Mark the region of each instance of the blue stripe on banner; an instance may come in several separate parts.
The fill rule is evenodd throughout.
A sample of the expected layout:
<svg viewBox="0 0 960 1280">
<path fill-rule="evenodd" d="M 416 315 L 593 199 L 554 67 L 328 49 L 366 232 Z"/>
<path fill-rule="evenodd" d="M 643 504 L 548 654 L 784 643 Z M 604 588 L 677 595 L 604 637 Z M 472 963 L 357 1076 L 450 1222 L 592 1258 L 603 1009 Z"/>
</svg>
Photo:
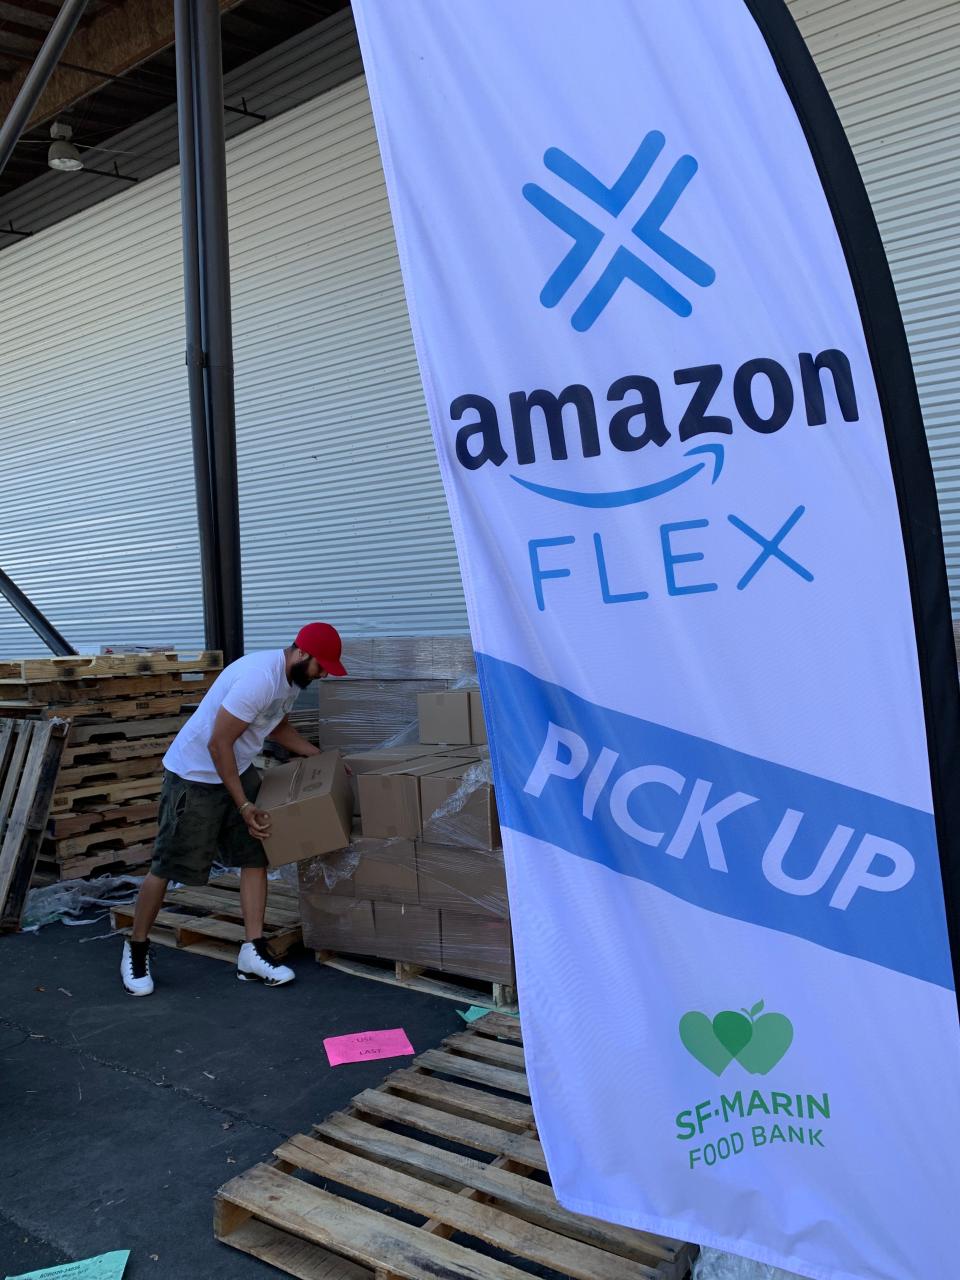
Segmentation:
<svg viewBox="0 0 960 1280">
<path fill-rule="evenodd" d="M 478 667 L 493 731 L 498 803 L 503 825 L 657 886 L 679 898 L 719 914 L 801 937 L 820 945 L 953 990 L 934 822 L 927 813 L 594 704 L 511 663 L 478 654 Z"/>
</svg>

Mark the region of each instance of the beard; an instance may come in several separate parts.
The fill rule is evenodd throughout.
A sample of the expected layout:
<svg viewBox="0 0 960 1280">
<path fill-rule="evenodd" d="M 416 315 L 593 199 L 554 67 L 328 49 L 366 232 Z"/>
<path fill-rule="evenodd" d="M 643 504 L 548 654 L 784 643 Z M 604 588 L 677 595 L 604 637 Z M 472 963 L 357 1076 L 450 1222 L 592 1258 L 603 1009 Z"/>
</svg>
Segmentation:
<svg viewBox="0 0 960 1280">
<path fill-rule="evenodd" d="M 308 658 L 295 663 L 291 668 L 290 674 L 292 682 L 296 684 L 300 689 L 306 689 L 312 681 L 308 673 L 309 671 L 310 659 Z"/>
</svg>

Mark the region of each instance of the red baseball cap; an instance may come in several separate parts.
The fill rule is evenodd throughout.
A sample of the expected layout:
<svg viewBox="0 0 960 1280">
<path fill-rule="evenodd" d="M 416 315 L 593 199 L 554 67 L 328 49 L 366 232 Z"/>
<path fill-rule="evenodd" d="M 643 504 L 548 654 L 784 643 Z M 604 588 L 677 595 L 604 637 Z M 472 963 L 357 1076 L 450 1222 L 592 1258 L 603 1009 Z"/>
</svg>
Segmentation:
<svg viewBox="0 0 960 1280">
<path fill-rule="evenodd" d="M 341 637 L 333 626 L 322 622 L 313 622 L 302 627 L 295 640 L 295 645 L 310 656 L 314 658 L 327 673 L 334 676 L 345 676 L 347 672 L 340 660 L 342 649 Z"/>
</svg>

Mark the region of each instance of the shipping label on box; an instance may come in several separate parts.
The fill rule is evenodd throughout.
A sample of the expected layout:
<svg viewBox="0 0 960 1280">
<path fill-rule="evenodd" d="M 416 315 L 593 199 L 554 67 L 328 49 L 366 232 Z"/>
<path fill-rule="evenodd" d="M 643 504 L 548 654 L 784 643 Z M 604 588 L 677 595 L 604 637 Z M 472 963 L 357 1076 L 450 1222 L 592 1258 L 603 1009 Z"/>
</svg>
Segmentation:
<svg viewBox="0 0 960 1280">
<path fill-rule="evenodd" d="M 420 783 L 423 776 L 449 768 L 449 762 L 441 759 L 429 759 L 400 766 L 362 774 L 358 785 L 363 835 L 368 838 L 386 838 L 397 837 L 413 839 L 421 834 L 421 814 Z"/>
<path fill-rule="evenodd" d="M 444 972 L 465 977 L 473 977 L 512 985 L 516 982 L 510 922 L 489 915 L 467 914 L 443 909 L 441 913 L 441 942 L 442 952 L 441 967 Z"/>
<path fill-rule="evenodd" d="M 420 737 L 421 743 L 470 745 L 471 741 L 470 720 L 470 692 L 466 690 L 450 690 L 445 692 L 419 693 L 417 701 Z"/>
<path fill-rule="evenodd" d="M 257 807 L 268 811 L 271 816 L 271 835 L 263 842 L 269 865 L 276 866 L 336 851 L 349 844 L 353 810 L 353 796 L 343 762 L 336 751 L 328 751 L 315 756 L 301 758 L 271 769 L 264 776 L 257 799 Z"/>
<path fill-rule="evenodd" d="M 483 712 L 481 695 L 479 690 L 472 690 L 469 695 L 470 705 L 471 739 L 472 744 L 485 744 L 489 741 Z"/>
<path fill-rule="evenodd" d="M 376 902 L 373 907 L 377 944 L 377 955 L 385 959 L 398 960 L 431 968 L 440 968 L 441 959 L 440 912 L 434 909 L 398 904 Z"/>
<path fill-rule="evenodd" d="M 491 849 L 501 847 L 501 837 L 493 786 L 489 781 L 473 781 L 483 770 L 480 766 L 466 764 L 423 778 L 421 790 L 423 840 L 429 843 Z"/>
<path fill-rule="evenodd" d="M 508 897 L 503 853 L 502 849 L 471 849 L 454 846 L 444 846 L 416 841 L 416 862 L 421 905 L 470 913 L 484 913 L 503 918 L 508 916 Z"/>
<path fill-rule="evenodd" d="M 419 886 L 415 848 L 412 840 L 396 838 L 382 840 L 362 838 L 353 842 L 353 848 L 359 855 L 360 860 L 353 878 L 357 897 L 384 902 L 417 905 L 419 901 Z"/>
</svg>

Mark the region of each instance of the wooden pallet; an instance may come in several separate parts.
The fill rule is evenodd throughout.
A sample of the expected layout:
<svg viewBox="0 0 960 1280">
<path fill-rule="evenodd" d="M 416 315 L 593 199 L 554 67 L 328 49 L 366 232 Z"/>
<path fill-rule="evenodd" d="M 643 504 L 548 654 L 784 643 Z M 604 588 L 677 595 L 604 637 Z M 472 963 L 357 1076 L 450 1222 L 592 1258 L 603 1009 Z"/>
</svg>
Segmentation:
<svg viewBox="0 0 960 1280">
<path fill-rule="evenodd" d="M 215 1198 L 214 1230 L 218 1239 L 304 1280 L 530 1280 L 529 1273 L 503 1260 L 504 1256 L 577 1280 L 684 1280 L 697 1251 L 693 1246 L 574 1214 L 560 1207 L 551 1188 L 535 1176 L 546 1172 L 546 1162 L 536 1133 L 524 1065 L 520 1026 L 516 1020 L 492 1013 L 388 1077 L 380 1087 L 357 1095 L 349 1108 L 276 1148 L 274 1163 L 258 1165 L 223 1186 Z M 392 1216 L 398 1207 L 421 1220 L 416 1224 Z M 478 1153 L 476 1159 L 448 1150 L 449 1143 Z"/>
<path fill-rule="evenodd" d="M 314 951 L 317 962 L 354 976 L 470 1004 L 510 1013 L 517 1011 L 517 995 L 515 986 L 481 979 L 470 979 L 476 986 L 465 986 L 463 980 L 457 982 L 456 975 L 432 970 L 408 962 L 370 957 L 359 958 L 331 951 Z"/>
<path fill-rule="evenodd" d="M 78 855 L 60 861 L 43 847 L 37 862 L 37 868 L 41 875 L 61 880 L 75 879 L 108 874 L 126 874 L 143 875 L 153 856 L 153 841 L 146 843 L 134 845 L 118 850 L 110 850 L 88 855 Z"/>
<path fill-rule="evenodd" d="M 161 772 L 147 777 L 95 783 L 87 787 L 77 787 L 65 791 L 57 790 L 53 803 L 54 813 L 81 812 L 88 809 L 119 805 L 134 799 L 144 800 L 159 796 L 163 780 Z"/>
<path fill-rule="evenodd" d="M 174 716 L 166 716 L 155 719 L 134 719 L 126 721 L 119 717 L 86 725 L 77 725 L 71 730 L 70 741 L 71 747 L 94 744 L 106 746 L 124 742 L 130 743 L 163 735 L 174 736 L 188 719 L 187 713 Z"/>
<path fill-rule="evenodd" d="M 200 700 L 202 691 L 195 694 L 189 693 L 170 695 L 161 695 L 132 700 L 92 700 L 55 706 L 40 706 L 20 700 L 0 701 L 0 714 L 13 717 L 68 718 L 90 718 L 104 722 L 112 719 L 129 720 L 161 717 L 165 718 L 189 713 Z"/>
<path fill-rule="evenodd" d="M 126 676 L 219 670 L 222 666 L 222 653 L 215 651 L 205 651 L 195 654 L 168 653 L 56 657 L 0 662 L 0 678 L 27 681 L 45 681 L 107 676 Z"/>
<path fill-rule="evenodd" d="M 75 814 L 52 814 L 48 822 L 47 835 L 54 839 L 78 835 L 95 830 L 106 831 L 136 823 L 142 823 L 156 819 L 159 807 L 158 800 L 149 799 L 145 801 L 129 801 L 120 805 L 88 810 Z"/>
<path fill-rule="evenodd" d="M 0 719 L 0 932 L 18 929 L 28 890 L 36 863 L 54 792 L 61 757 L 69 726 L 64 722 L 22 722 Z"/>
<path fill-rule="evenodd" d="M 93 742 L 77 745 L 71 740 L 63 755 L 61 777 L 65 776 L 65 771 L 79 768 L 130 762 L 144 758 L 161 759 L 175 736 L 172 732 L 161 736 L 152 736 L 131 741 Z"/>
<path fill-rule="evenodd" d="M 176 889 L 168 893 L 151 934 L 151 941 L 234 963 L 245 937 L 237 876 L 216 877 L 205 887 Z M 268 896 L 265 916 L 264 935 L 274 955 L 279 958 L 303 941 L 297 893 L 283 885 L 268 881 Z M 111 913 L 113 929 L 126 932 L 133 926 L 133 907 L 115 907 Z"/>
<path fill-rule="evenodd" d="M 57 861 L 64 861 L 76 856 L 97 854 L 115 850 L 118 857 L 123 857 L 122 850 L 130 846 L 153 841 L 158 831 L 158 823 L 146 822 L 113 827 L 107 830 L 96 830 L 80 835 L 57 840 L 45 840 L 44 852 L 47 857 L 54 855 Z"/>
<path fill-rule="evenodd" d="M 69 768 L 61 767 L 58 791 L 84 788 L 100 782 L 120 782 L 126 779 L 161 775 L 163 771 L 162 756 L 154 755 L 145 755 L 133 759 L 117 761 L 110 760 L 95 764 L 83 763 Z"/>
<path fill-rule="evenodd" d="M 0 680 L 0 700 L 22 702 L 39 705 L 63 705 L 86 702 L 110 702 L 115 699 L 164 695 L 199 696 L 211 686 L 218 673 L 177 673 L 147 676 L 98 678 L 34 682 L 19 680 Z"/>
</svg>

